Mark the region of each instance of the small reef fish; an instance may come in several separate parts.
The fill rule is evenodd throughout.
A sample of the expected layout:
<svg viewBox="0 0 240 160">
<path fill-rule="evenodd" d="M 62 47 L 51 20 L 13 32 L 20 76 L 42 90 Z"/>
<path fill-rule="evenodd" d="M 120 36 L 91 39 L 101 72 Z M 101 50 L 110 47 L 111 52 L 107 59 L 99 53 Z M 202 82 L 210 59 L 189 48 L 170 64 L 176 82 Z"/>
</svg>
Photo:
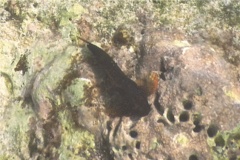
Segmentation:
<svg viewBox="0 0 240 160">
<path fill-rule="evenodd" d="M 142 117 L 147 115 L 150 111 L 150 105 L 148 104 L 147 93 L 132 80 L 126 76 L 116 63 L 105 51 L 93 44 L 82 38 L 79 38 L 87 44 L 87 48 L 91 51 L 91 55 L 87 62 L 92 69 L 96 77 L 99 82 L 98 86 L 106 104 L 105 106 L 107 114 L 113 117 L 132 116 Z"/>
</svg>

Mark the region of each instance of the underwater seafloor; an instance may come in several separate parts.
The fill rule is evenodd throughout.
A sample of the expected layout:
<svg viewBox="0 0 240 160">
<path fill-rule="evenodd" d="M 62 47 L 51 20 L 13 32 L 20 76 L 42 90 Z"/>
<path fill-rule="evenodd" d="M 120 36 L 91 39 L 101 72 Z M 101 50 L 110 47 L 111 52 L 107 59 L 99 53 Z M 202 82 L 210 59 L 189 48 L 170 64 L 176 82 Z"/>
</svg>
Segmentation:
<svg viewBox="0 0 240 160">
<path fill-rule="evenodd" d="M 141 0 L 119 1 L 92 0 L 51 1 L 33 0 L 1 0 L 0 5 L 0 135 L 0 160 L 21 160 L 25 159 L 38 160 L 90 160 L 94 159 L 99 160 L 232 160 L 240 160 L 240 16 L 240 2 L 236 0 L 225 0 L 207 1 L 198 0 L 180 1 L 156 0 L 149 1 Z M 87 40 L 105 51 L 108 56 L 93 57 L 86 43 L 79 38 Z"/>
</svg>

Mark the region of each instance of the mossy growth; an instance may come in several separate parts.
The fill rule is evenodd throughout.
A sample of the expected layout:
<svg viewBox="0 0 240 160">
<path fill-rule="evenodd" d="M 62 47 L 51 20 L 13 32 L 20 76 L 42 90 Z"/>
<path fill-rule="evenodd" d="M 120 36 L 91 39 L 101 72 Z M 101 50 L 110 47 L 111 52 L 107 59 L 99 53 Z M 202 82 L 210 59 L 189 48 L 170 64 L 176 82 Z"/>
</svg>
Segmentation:
<svg viewBox="0 0 240 160">
<path fill-rule="evenodd" d="M 10 76 L 6 73 L 4 72 L 0 72 L 0 77 L 3 77 L 5 82 L 6 87 L 8 91 L 8 93 L 13 94 L 14 94 L 13 89 L 13 83 Z M 1 87 L 5 87 L 3 85 Z M 0 89 L 3 90 L 2 88 Z"/>
<path fill-rule="evenodd" d="M 78 78 L 73 80 L 72 85 L 71 85 L 65 90 L 64 90 L 63 94 L 66 102 L 69 103 L 73 107 L 75 106 L 76 107 L 82 104 L 83 102 L 84 104 L 84 99 L 85 97 L 84 92 L 83 92 L 85 88 L 89 87 L 91 84 L 90 80 L 82 78 Z"/>
<path fill-rule="evenodd" d="M 1 155 L 0 156 L 0 160 L 9 160 L 10 158 L 11 157 L 4 154 L 3 154 Z"/>
<path fill-rule="evenodd" d="M 134 35 L 132 31 L 123 25 L 121 25 L 121 27 L 120 25 L 114 34 L 112 39 L 114 44 L 115 45 L 119 47 L 123 46 L 124 45 L 129 46 L 134 44 Z"/>
<path fill-rule="evenodd" d="M 170 28 L 180 28 L 185 30 L 189 32 L 193 32 L 200 29 L 211 29 L 212 27 L 217 28 L 221 28 L 230 29 L 234 27 L 240 28 L 240 23 L 239 12 L 239 4 L 236 0 L 230 1 L 213 1 L 215 2 L 209 1 L 193 0 L 187 1 L 183 0 L 179 1 L 155 0 L 153 2 L 155 10 L 154 10 L 157 15 L 156 17 L 162 25 L 166 25 Z"/>
<path fill-rule="evenodd" d="M 70 40 L 74 39 L 75 41 L 77 38 L 79 33 L 76 26 L 76 22 L 81 19 L 81 15 L 86 11 L 83 6 L 79 3 L 75 1 L 65 1 L 67 2 L 60 1 L 56 1 L 45 3 L 46 2 L 27 1 L 25 0 L 21 1 L 15 0 L 17 1 L 12 1 L 0 2 L 0 6 L 3 6 L 6 11 L 10 13 L 11 19 L 17 20 L 16 22 L 20 27 L 19 29 L 26 35 L 29 29 L 29 25 L 34 25 L 45 29 L 47 28 L 51 30 L 52 32 L 61 34 L 63 38 L 66 38 Z"/>
<path fill-rule="evenodd" d="M 154 150 L 155 149 L 160 145 L 160 141 L 156 138 L 152 138 L 150 142 L 151 142 L 150 145 L 149 149 L 150 147 L 150 150 Z"/>
<path fill-rule="evenodd" d="M 219 160 L 231 159 L 234 157 L 236 158 L 234 159 L 240 158 L 239 154 L 238 154 L 240 146 L 240 125 L 237 126 L 237 127 L 230 131 L 220 132 L 214 137 L 212 138 L 208 138 L 207 142 L 211 149 L 214 159 Z"/>
<path fill-rule="evenodd" d="M 95 152 L 95 142 L 94 135 L 87 131 L 83 129 L 80 129 L 75 126 L 70 112 L 66 110 L 66 111 L 61 112 L 59 113 L 59 117 L 62 127 L 61 144 L 58 151 L 59 151 L 59 159 L 62 160 L 69 159 L 73 159 L 80 160 L 89 159 L 91 155 Z"/>
<path fill-rule="evenodd" d="M 18 2 L 20 1 L 9 1 L 4 3 L 5 10 L 7 10 L 11 15 L 11 17 L 15 19 L 20 21 L 21 22 L 26 18 L 27 14 L 27 13 L 23 11 L 24 5 L 25 4 Z"/>
<path fill-rule="evenodd" d="M 21 102 L 15 102 L 12 106 L 8 106 L 5 111 L 4 116 L 5 121 L 1 122 L 1 126 L 2 132 L 0 138 L 1 143 L 0 144 L 0 149 L 1 149 L 0 153 L 0 157 L 4 159 L 4 158 L 13 159 L 29 159 L 29 150 L 28 146 L 30 138 L 29 134 L 28 133 L 30 129 L 29 126 L 29 122 L 30 118 L 34 116 L 34 114 L 32 110 L 28 108 L 22 108 L 21 106 Z"/>
<path fill-rule="evenodd" d="M 60 32 L 64 38 L 69 38 L 72 42 L 76 43 L 78 42 L 79 32 L 76 26 L 75 22 L 79 20 L 80 20 L 82 14 L 87 11 L 80 5 L 81 4 L 76 3 L 74 4 L 68 8 L 62 8 L 60 12 L 59 10 L 58 20 L 59 18 L 59 26 Z"/>
<path fill-rule="evenodd" d="M 145 8 L 146 6 L 150 7 L 147 9 L 151 9 L 150 5 L 146 5 L 146 1 L 123 1 L 125 2 L 119 1 L 107 1 L 101 0 L 100 4 L 101 3 L 102 3 L 106 6 L 100 9 L 99 12 L 101 15 L 101 17 L 93 17 L 93 25 L 101 37 L 105 37 L 105 38 L 109 39 L 113 36 L 116 31 L 118 26 L 125 25 L 127 25 L 135 23 L 138 21 L 136 14 L 139 10 L 140 9 Z"/>
<path fill-rule="evenodd" d="M 235 88 L 231 88 L 227 89 L 229 88 L 224 88 L 224 91 L 225 95 L 229 97 L 229 99 L 230 97 L 232 101 L 237 104 L 240 102 L 240 92 Z"/>
</svg>

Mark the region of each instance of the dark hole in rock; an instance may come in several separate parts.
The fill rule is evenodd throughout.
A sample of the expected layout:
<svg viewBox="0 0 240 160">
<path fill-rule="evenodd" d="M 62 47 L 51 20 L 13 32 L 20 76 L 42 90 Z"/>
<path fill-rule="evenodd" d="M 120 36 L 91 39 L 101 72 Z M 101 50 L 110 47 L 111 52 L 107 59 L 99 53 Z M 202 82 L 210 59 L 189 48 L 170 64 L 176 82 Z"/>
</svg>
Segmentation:
<svg viewBox="0 0 240 160">
<path fill-rule="evenodd" d="M 33 7 L 36 7 L 34 8 L 38 7 L 38 3 L 35 2 L 33 5 Z"/>
<path fill-rule="evenodd" d="M 133 160 L 133 158 L 132 154 L 129 153 L 128 156 L 131 160 Z"/>
<path fill-rule="evenodd" d="M 160 94 L 157 92 L 156 92 L 154 101 L 154 105 L 156 109 L 160 115 L 163 115 L 164 111 L 164 110 L 163 106 L 159 103 Z"/>
<path fill-rule="evenodd" d="M 140 149 L 141 145 L 140 147 L 141 143 L 140 141 L 137 141 L 135 146 L 136 146 L 137 149 Z"/>
<path fill-rule="evenodd" d="M 202 118 L 200 114 L 194 114 L 193 117 L 193 123 L 195 126 L 199 126 Z"/>
<path fill-rule="evenodd" d="M 194 133 L 195 131 L 196 133 L 201 131 L 204 127 L 200 125 L 196 125 L 193 129 Z"/>
<path fill-rule="evenodd" d="M 33 104 L 32 96 L 28 93 L 27 92 L 24 96 L 24 104 L 23 102 L 24 106 L 26 104 Z"/>
<path fill-rule="evenodd" d="M 186 111 L 184 111 L 180 114 L 179 119 L 181 122 L 185 122 L 189 120 L 189 116 L 190 117 L 188 112 Z"/>
<path fill-rule="evenodd" d="M 130 135 L 132 138 L 136 138 L 138 135 L 139 134 L 135 131 L 130 131 Z"/>
<path fill-rule="evenodd" d="M 39 21 L 41 21 L 43 19 L 39 16 L 38 16 L 35 18 Z"/>
<path fill-rule="evenodd" d="M 112 129 L 111 123 L 113 123 L 111 121 L 107 121 L 107 125 L 105 126 L 107 126 L 107 130 L 110 132 Z"/>
<path fill-rule="evenodd" d="M 189 156 L 189 160 L 198 160 L 198 157 L 194 154 Z"/>
<path fill-rule="evenodd" d="M 165 66 L 165 62 L 163 57 L 161 57 L 160 62 L 160 71 L 162 72 L 166 72 L 167 71 Z"/>
<path fill-rule="evenodd" d="M 169 109 L 167 112 L 167 119 L 172 123 L 176 122 L 175 121 L 174 115 L 173 114 L 172 109 Z"/>
<path fill-rule="evenodd" d="M 34 134 L 36 133 L 32 133 L 32 135 L 30 135 L 30 140 L 28 146 L 30 154 L 30 156 L 33 156 L 37 151 L 38 153 L 38 143 L 37 142 L 39 141 L 35 136 Z"/>
<path fill-rule="evenodd" d="M 225 141 L 222 136 L 223 135 L 219 135 L 217 136 L 216 136 L 214 140 L 217 147 L 218 146 L 224 147 L 225 145 Z"/>
<path fill-rule="evenodd" d="M 161 118 L 157 120 L 157 123 L 161 123 L 165 126 L 169 125 L 168 124 L 166 120 L 162 118 Z"/>
<path fill-rule="evenodd" d="M 27 60 L 27 56 L 25 53 L 23 56 L 22 54 L 15 68 L 14 67 L 14 71 L 22 71 L 23 76 L 28 70 L 28 64 L 29 64 Z"/>
<path fill-rule="evenodd" d="M 212 124 L 211 124 L 207 130 L 207 133 L 209 137 L 213 137 L 217 134 L 218 130 L 218 127 L 216 125 Z"/>
<path fill-rule="evenodd" d="M 193 105 L 192 101 L 188 100 L 183 100 L 182 105 L 183 103 L 184 109 L 189 110 L 193 107 Z"/>
<path fill-rule="evenodd" d="M 118 132 L 119 127 L 120 128 L 122 120 L 122 118 L 121 116 L 113 132 L 113 137 L 117 137 L 116 136 Z"/>
<path fill-rule="evenodd" d="M 125 146 L 122 146 L 122 150 L 125 150 L 123 151 L 127 150 L 127 146 L 123 145 Z"/>
<path fill-rule="evenodd" d="M 163 74 L 165 73 L 161 73 L 160 76 L 161 79 L 165 81 L 166 79 L 165 75 Z"/>
</svg>

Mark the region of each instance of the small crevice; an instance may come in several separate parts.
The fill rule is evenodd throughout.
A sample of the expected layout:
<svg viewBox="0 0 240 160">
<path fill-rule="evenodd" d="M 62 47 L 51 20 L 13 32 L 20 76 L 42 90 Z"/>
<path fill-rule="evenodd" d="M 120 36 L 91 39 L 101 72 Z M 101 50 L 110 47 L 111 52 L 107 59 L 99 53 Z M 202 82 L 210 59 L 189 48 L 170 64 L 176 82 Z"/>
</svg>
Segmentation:
<svg viewBox="0 0 240 160">
<path fill-rule="evenodd" d="M 124 151 L 128 149 L 129 148 L 125 145 L 123 146 L 122 147 L 123 152 Z"/>
<path fill-rule="evenodd" d="M 174 116 L 171 108 L 169 108 L 169 110 L 167 112 L 167 118 L 171 123 L 175 123 L 175 117 Z"/>
<path fill-rule="evenodd" d="M 156 92 L 154 101 L 154 105 L 159 114 L 162 115 L 164 114 L 164 108 L 159 102 L 160 94 L 157 92 Z"/>
<path fill-rule="evenodd" d="M 129 153 L 128 156 L 131 160 L 135 160 L 134 159 L 131 153 Z"/>
<path fill-rule="evenodd" d="M 141 147 L 141 142 L 139 141 L 137 141 L 135 147 L 137 148 L 135 149 L 140 149 Z"/>
<path fill-rule="evenodd" d="M 160 62 L 160 72 L 161 70 L 160 78 L 165 81 L 166 79 L 165 74 L 163 74 L 167 71 L 164 63 L 164 59 L 165 58 L 161 57 Z"/>
<path fill-rule="evenodd" d="M 122 118 L 121 116 L 113 132 L 113 137 L 115 138 L 119 129 L 121 125 L 122 119 Z"/>
<path fill-rule="evenodd" d="M 111 146 L 108 138 L 106 138 L 101 134 L 97 147 L 98 151 L 100 155 L 99 154 L 100 159 L 103 159 L 114 160 L 114 154 L 111 148 Z"/>
<path fill-rule="evenodd" d="M 157 120 L 157 123 L 161 123 L 165 126 L 166 126 L 170 125 L 168 123 L 165 119 L 161 118 Z"/>
</svg>

